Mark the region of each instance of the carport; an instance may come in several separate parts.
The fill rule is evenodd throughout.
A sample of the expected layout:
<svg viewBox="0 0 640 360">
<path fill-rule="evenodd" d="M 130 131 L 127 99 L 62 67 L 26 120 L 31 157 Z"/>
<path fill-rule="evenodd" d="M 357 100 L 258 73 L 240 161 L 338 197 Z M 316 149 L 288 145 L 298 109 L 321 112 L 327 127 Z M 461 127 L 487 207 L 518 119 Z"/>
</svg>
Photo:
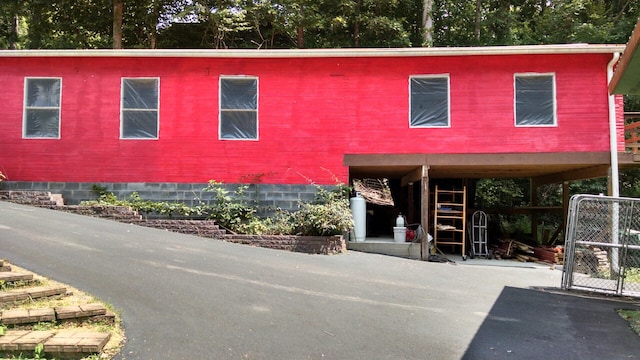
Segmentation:
<svg viewBox="0 0 640 360">
<path fill-rule="evenodd" d="M 571 153 L 519 153 L 483 154 L 348 154 L 344 156 L 344 165 L 349 167 L 349 179 L 378 178 L 388 178 L 394 188 L 392 192 L 396 201 L 396 208 L 406 216 L 409 223 L 420 223 L 425 230 L 432 229 L 433 219 L 431 215 L 433 185 L 442 182 L 465 184 L 472 179 L 495 178 L 529 178 L 532 195 L 541 185 L 562 183 L 563 193 L 563 205 L 558 207 L 543 207 L 536 205 L 536 197 L 532 196 L 532 206 L 518 210 L 531 214 L 532 224 L 532 233 L 536 232 L 536 214 L 543 212 L 562 212 L 565 224 L 569 198 L 568 186 L 571 181 L 609 176 L 611 180 L 611 154 L 607 152 L 573 152 Z M 616 153 L 620 167 L 635 165 L 632 154 Z M 425 260 L 428 255 L 427 242 L 422 241 L 420 251 L 420 258 Z"/>
</svg>

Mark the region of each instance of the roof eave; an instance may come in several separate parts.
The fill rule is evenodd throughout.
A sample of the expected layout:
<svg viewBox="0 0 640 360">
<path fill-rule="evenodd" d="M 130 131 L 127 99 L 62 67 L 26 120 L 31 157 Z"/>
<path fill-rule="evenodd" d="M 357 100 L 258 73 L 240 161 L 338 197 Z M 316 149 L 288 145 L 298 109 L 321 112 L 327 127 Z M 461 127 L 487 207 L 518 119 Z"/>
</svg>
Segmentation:
<svg viewBox="0 0 640 360">
<path fill-rule="evenodd" d="M 640 19 L 634 29 L 620 59 L 609 85 L 609 92 L 612 94 L 640 94 L 640 51 L 638 51 L 638 47 L 640 44 Z"/>
<path fill-rule="evenodd" d="M 337 49 L 272 49 L 266 50 L 246 49 L 107 49 L 63 50 L 6 50 L 0 51 L 0 57 L 160 57 L 175 57 L 222 58 L 317 58 L 386 57 L 406 57 L 496 55 L 550 54 L 614 53 L 623 51 L 625 45 L 593 44 L 567 44 L 565 45 L 534 45 L 512 46 L 468 47 L 425 48 L 359 48 Z"/>
</svg>

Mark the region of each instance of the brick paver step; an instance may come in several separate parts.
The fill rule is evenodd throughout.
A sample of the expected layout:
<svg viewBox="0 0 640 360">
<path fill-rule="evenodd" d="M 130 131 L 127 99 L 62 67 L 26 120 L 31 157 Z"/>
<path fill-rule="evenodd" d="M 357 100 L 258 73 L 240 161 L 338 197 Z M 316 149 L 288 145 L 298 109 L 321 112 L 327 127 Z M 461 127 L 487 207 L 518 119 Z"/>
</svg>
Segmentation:
<svg viewBox="0 0 640 360">
<path fill-rule="evenodd" d="M 57 354 L 64 353 L 100 353 L 110 338 L 110 333 L 79 331 L 61 331 L 48 340 L 44 344 L 44 352 Z"/>
<path fill-rule="evenodd" d="M 0 303 L 7 303 L 23 301 L 29 299 L 36 299 L 45 297 L 58 296 L 66 294 L 66 287 L 49 287 L 41 286 L 31 288 L 11 290 L 9 291 L 0 292 Z"/>
<path fill-rule="evenodd" d="M 33 274 L 29 274 L 10 272 L 0 272 L 0 281 L 8 282 L 25 281 L 29 281 L 33 280 Z"/>
<path fill-rule="evenodd" d="M 91 354 L 101 352 L 104 347 L 110 339 L 110 333 L 71 330 L 47 331 L 9 330 L 6 334 L 0 337 L 0 355 L 4 356 L 27 351 L 34 351 L 37 345 L 43 343 L 43 350 L 46 355 L 53 355 L 57 358 L 75 357 L 79 354 Z"/>
<path fill-rule="evenodd" d="M 43 343 L 54 336 L 54 331 L 46 331 L 10 330 L 5 333 L 7 334 L 0 336 L 0 352 L 13 351 L 19 352 L 20 351 L 33 351 L 39 343 Z"/>
<path fill-rule="evenodd" d="M 0 322 L 5 325 L 9 325 L 26 324 L 50 321 L 56 321 L 56 315 L 53 309 L 49 308 L 42 308 L 40 309 L 13 309 L 2 311 L 0 318 Z"/>
<path fill-rule="evenodd" d="M 58 307 L 55 308 L 56 316 L 58 320 L 62 320 L 67 319 L 88 317 L 104 315 L 107 313 L 107 309 L 103 304 L 97 303 L 93 303 L 91 304 L 77 305 Z"/>
<path fill-rule="evenodd" d="M 103 304 L 97 303 L 91 303 L 93 304 L 74 305 L 51 308 L 29 309 L 11 309 L 0 312 L 0 323 L 6 325 L 10 325 L 27 324 L 48 321 L 78 319 L 100 316 L 107 316 L 107 309 Z"/>
</svg>

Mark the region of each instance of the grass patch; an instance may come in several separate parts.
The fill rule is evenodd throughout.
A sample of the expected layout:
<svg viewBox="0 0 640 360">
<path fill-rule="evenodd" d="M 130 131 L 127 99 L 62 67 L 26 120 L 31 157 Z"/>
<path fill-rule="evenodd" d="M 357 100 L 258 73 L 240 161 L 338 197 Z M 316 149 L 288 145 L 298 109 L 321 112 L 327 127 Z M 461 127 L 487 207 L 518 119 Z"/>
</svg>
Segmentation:
<svg viewBox="0 0 640 360">
<path fill-rule="evenodd" d="M 640 335 L 640 310 L 636 310 L 620 309 L 618 312 L 622 318 L 629 322 L 630 327 L 634 331 L 639 335 Z"/>
</svg>

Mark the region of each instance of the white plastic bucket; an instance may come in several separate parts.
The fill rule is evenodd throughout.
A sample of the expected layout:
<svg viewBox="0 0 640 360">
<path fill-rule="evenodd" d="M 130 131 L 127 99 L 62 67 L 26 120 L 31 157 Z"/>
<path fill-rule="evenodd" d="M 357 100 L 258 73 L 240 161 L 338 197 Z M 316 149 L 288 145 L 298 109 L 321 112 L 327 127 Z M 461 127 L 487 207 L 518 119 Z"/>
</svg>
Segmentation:
<svg viewBox="0 0 640 360">
<path fill-rule="evenodd" d="M 394 235 L 394 242 L 399 243 L 406 242 L 406 227 L 393 227 Z"/>
</svg>

